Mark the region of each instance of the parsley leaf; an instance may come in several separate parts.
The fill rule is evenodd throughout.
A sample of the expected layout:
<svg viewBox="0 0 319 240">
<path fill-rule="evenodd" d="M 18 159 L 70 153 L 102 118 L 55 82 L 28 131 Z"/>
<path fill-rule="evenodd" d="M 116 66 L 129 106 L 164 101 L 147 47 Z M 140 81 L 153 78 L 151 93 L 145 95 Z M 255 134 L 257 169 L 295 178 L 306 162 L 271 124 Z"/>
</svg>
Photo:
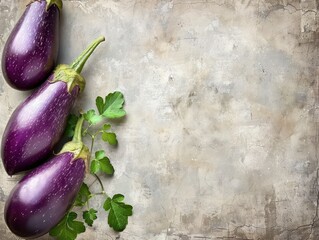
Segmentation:
<svg viewBox="0 0 319 240">
<path fill-rule="evenodd" d="M 83 222 L 75 221 L 76 217 L 77 219 L 77 214 L 74 212 L 69 212 L 62 220 L 61 222 L 56 225 L 52 230 L 51 228 L 50 235 L 52 236 L 59 240 L 75 240 L 78 234 L 85 232 L 86 229 Z"/>
<path fill-rule="evenodd" d="M 71 138 L 73 137 L 76 124 L 79 118 L 79 117 L 73 114 L 71 114 L 68 116 L 67 125 L 64 133 L 67 137 Z"/>
<path fill-rule="evenodd" d="M 96 216 L 97 211 L 96 210 L 91 208 L 89 211 L 84 211 L 83 214 L 83 218 L 87 224 L 87 225 L 92 227 L 94 220 L 98 219 L 97 218 L 97 214 Z"/>
<path fill-rule="evenodd" d="M 112 132 L 108 132 L 108 131 L 111 127 L 111 125 L 110 124 L 106 124 L 102 127 L 104 128 L 100 131 L 102 134 L 101 136 L 103 141 L 106 142 L 107 142 L 111 145 L 117 145 L 118 143 L 116 134 Z"/>
<path fill-rule="evenodd" d="M 114 169 L 108 157 L 106 157 L 105 153 L 102 149 L 101 151 L 97 151 L 95 154 L 95 159 L 93 159 L 91 163 L 90 170 L 92 174 L 95 174 L 101 171 L 109 175 L 111 175 L 114 173 Z"/>
<path fill-rule="evenodd" d="M 98 114 L 92 109 L 86 112 L 84 115 L 85 120 L 89 122 L 91 125 L 95 125 L 103 120 L 103 117 L 111 119 L 120 118 L 126 115 L 126 113 L 124 109 L 123 108 L 124 102 L 125 102 L 123 94 L 120 92 L 114 92 L 109 94 L 103 99 L 102 97 L 98 96 L 96 99 L 96 105 L 98 112 Z"/>
<path fill-rule="evenodd" d="M 84 206 L 88 201 L 91 197 L 91 193 L 88 186 L 86 185 L 88 184 L 82 183 L 80 190 L 77 196 L 75 201 L 74 206 Z"/>
<path fill-rule="evenodd" d="M 110 129 L 111 127 L 111 125 L 109 124 L 104 124 L 103 129 L 103 131 L 106 131 Z"/>
<path fill-rule="evenodd" d="M 132 212 L 133 207 L 130 205 L 128 205 L 123 202 L 124 198 L 124 196 L 120 194 L 117 194 L 112 197 L 112 199 L 108 197 L 104 203 L 103 207 L 106 211 L 110 210 L 108 217 L 108 222 L 109 226 L 113 228 L 114 230 L 119 232 L 124 230 L 126 227 L 128 223 L 128 217 L 133 215 L 133 210 Z"/>
<path fill-rule="evenodd" d="M 96 115 L 95 110 L 91 110 L 87 111 L 84 115 L 84 119 L 90 123 L 90 124 L 94 125 L 98 123 L 103 119 L 102 116 L 98 115 Z"/>
<path fill-rule="evenodd" d="M 115 133 L 107 132 L 103 132 L 102 135 L 102 139 L 104 142 L 108 142 L 111 145 L 117 145 L 118 141 L 117 140 L 116 134 Z"/>
<path fill-rule="evenodd" d="M 98 111 L 100 115 L 103 114 L 105 106 L 104 105 L 104 101 L 102 97 L 98 96 L 96 99 L 96 104 Z"/>
<path fill-rule="evenodd" d="M 107 118 L 111 119 L 120 118 L 126 115 L 126 113 L 123 107 L 125 101 L 122 93 L 116 91 L 116 92 L 108 94 L 105 98 L 104 102 L 102 97 L 97 97 L 96 101 L 96 105 L 98 110 L 100 114 Z"/>
</svg>

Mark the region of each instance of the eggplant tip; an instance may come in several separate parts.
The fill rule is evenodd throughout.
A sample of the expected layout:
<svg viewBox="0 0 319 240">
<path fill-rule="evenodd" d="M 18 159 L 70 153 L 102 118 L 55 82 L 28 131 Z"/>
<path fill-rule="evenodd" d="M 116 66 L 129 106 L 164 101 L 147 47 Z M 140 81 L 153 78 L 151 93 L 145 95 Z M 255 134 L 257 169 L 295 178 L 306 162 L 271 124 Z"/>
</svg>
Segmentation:
<svg viewBox="0 0 319 240">
<path fill-rule="evenodd" d="M 104 36 L 101 36 L 97 39 L 102 42 L 106 40 Z"/>
</svg>

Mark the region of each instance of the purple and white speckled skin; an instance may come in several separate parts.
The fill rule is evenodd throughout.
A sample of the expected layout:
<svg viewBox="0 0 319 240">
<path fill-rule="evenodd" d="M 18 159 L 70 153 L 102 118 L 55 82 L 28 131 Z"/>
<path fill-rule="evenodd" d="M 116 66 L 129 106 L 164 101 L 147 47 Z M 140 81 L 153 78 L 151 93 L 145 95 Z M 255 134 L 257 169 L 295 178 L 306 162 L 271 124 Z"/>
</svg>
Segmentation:
<svg viewBox="0 0 319 240">
<path fill-rule="evenodd" d="M 5 78 L 9 85 L 20 90 L 29 90 L 34 88 L 46 80 L 48 76 L 52 71 L 56 64 L 59 46 L 59 31 L 60 13 L 57 5 L 52 5 L 46 12 L 46 0 L 36 1 L 28 5 L 25 11 L 12 31 L 7 41 L 3 51 L 2 60 L 2 71 Z"/>
<path fill-rule="evenodd" d="M 18 172 L 28 170 L 37 165 L 51 153 L 55 145 L 59 140 L 64 131 L 69 113 L 79 92 L 79 87 L 75 87 L 70 94 L 67 90 L 67 83 L 60 81 L 53 83 L 49 82 L 53 75 L 43 85 L 18 106 L 11 116 L 6 127 L 2 138 L 1 155 L 4 166 L 8 174 L 12 175 Z"/>
<path fill-rule="evenodd" d="M 15 187 L 11 192 L 5 206 L 5 221 L 12 232 L 18 236 L 25 238 L 35 238 L 45 234 L 61 220 L 72 205 L 80 188 L 85 176 L 85 163 L 83 159 L 76 159 L 72 161 L 73 153 L 66 152 L 54 157 L 48 162 L 35 169 L 25 176 Z"/>
</svg>

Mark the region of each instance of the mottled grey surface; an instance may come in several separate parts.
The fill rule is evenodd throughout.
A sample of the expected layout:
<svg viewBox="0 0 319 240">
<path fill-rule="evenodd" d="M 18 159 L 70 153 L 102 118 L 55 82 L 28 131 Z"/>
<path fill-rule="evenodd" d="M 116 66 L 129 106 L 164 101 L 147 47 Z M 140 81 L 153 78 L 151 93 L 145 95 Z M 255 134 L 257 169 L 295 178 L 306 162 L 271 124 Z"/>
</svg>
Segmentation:
<svg viewBox="0 0 319 240">
<path fill-rule="evenodd" d="M 318 150 L 319 134 L 318 23 L 317 9 L 319 4 L 314 0 L 147 0 L 65 0 L 63 13 L 60 62 L 69 63 L 91 40 L 100 35 L 105 35 L 108 43 L 101 46 L 88 63 L 83 74 L 87 80 L 87 88 L 77 103 L 76 109 L 87 109 L 93 107 L 96 96 L 118 89 L 125 94 L 128 117 L 115 127 L 118 134 L 119 148 L 107 150 L 117 171 L 113 179 L 103 179 L 110 194 L 121 192 L 134 207 L 134 213 L 125 232 L 118 235 L 108 228 L 105 214 L 101 213 L 94 227 L 87 230 L 79 239 L 162 240 L 257 239 L 273 240 L 286 239 L 319 239 L 319 220 L 318 211 L 319 181 Z M 0 0 L 0 51 L 14 24 L 22 12 L 27 1 L 9 0 Z M 17 92 L 9 87 L 0 76 L 0 132 L 2 132 L 10 114 L 28 93 Z M 19 177 L 9 178 L 0 166 L 0 210 L 7 196 Z M 1 218 L 0 225 L 0 239 L 15 239 Z M 101 207 L 103 199 L 96 199 L 94 206 Z M 98 142 L 97 149 L 105 145 Z M 47 236 L 40 239 L 51 239 Z"/>
</svg>

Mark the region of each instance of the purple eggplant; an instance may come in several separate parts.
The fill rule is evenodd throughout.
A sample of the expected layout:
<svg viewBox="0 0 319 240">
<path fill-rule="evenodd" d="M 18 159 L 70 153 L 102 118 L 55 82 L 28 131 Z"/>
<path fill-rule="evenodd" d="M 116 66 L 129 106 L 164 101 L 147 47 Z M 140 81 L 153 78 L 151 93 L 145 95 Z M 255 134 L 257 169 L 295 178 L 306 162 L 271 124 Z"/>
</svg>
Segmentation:
<svg viewBox="0 0 319 240">
<path fill-rule="evenodd" d="M 59 65 L 54 72 L 43 85 L 18 106 L 11 116 L 6 127 L 2 138 L 1 153 L 3 163 L 6 171 L 10 175 L 23 171 L 28 170 L 40 164 L 42 160 L 52 153 L 54 147 L 62 136 L 71 109 L 77 96 L 85 88 L 85 80 L 80 74 L 85 63 L 89 57 L 100 43 L 105 40 L 103 36 L 93 42 L 75 61 L 71 66 L 65 65 Z"/>
<path fill-rule="evenodd" d="M 26 7 L 25 11 L 12 31 L 4 47 L 2 58 L 2 69 L 4 77 L 9 85 L 19 90 L 30 90 L 43 83 L 56 65 L 59 47 L 59 32 L 60 12 L 62 9 L 62 0 L 36 0 L 38 1 L 33 1 Z"/>
<path fill-rule="evenodd" d="M 4 216 L 7 225 L 12 232 L 18 236 L 24 238 L 35 238 L 43 235 L 49 232 L 53 227 L 59 223 L 72 206 L 83 182 L 85 175 L 87 163 L 89 160 L 89 149 L 81 142 L 81 131 L 83 120 L 82 116 L 77 124 L 73 140 L 65 145 L 60 153 L 44 164 L 28 173 L 13 189 L 10 194 L 5 206 Z"/>
</svg>

